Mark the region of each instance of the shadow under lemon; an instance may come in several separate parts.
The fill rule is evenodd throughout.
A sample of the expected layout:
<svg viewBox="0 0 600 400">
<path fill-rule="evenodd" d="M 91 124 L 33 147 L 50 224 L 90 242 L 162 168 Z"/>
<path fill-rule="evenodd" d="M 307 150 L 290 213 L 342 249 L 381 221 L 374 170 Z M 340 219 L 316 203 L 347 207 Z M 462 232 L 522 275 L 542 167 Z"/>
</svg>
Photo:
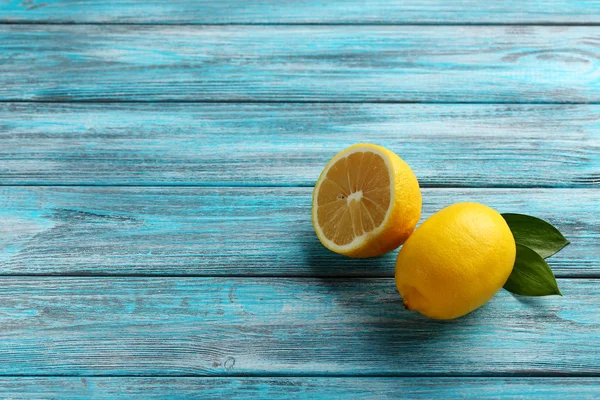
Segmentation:
<svg viewBox="0 0 600 400">
<path fill-rule="evenodd" d="M 357 346 L 356 355 L 367 345 L 373 355 L 383 364 L 379 367 L 374 366 L 364 373 L 412 372 L 411 362 L 417 370 L 419 365 L 424 368 L 424 363 L 449 361 L 457 358 L 458 349 L 462 348 L 461 354 L 465 355 L 465 348 L 476 346 L 476 342 L 483 338 L 468 333 L 474 331 L 487 332 L 479 326 L 489 312 L 487 305 L 458 319 L 445 321 L 430 319 L 414 311 L 405 309 L 395 284 L 394 275 L 397 250 L 380 257 L 365 259 L 353 259 L 333 253 L 321 244 L 313 231 L 305 233 L 313 238 L 306 241 L 305 253 L 304 257 L 311 276 L 318 280 L 317 289 L 323 299 L 330 300 L 332 304 L 331 321 L 323 320 L 318 322 L 325 325 L 341 323 L 339 330 L 343 332 L 342 340 L 346 341 L 349 355 L 354 353 L 352 346 Z M 435 355 L 436 360 L 428 360 Z M 415 370 L 415 374 L 424 372 Z"/>
<path fill-rule="evenodd" d="M 301 234 L 304 240 L 303 253 L 306 268 L 305 275 L 313 277 L 331 277 L 335 278 L 346 277 L 394 277 L 395 263 L 397 252 L 391 252 L 381 256 L 372 258 L 350 258 L 333 252 L 324 247 L 316 236 L 315 232 L 312 229 Z"/>
</svg>

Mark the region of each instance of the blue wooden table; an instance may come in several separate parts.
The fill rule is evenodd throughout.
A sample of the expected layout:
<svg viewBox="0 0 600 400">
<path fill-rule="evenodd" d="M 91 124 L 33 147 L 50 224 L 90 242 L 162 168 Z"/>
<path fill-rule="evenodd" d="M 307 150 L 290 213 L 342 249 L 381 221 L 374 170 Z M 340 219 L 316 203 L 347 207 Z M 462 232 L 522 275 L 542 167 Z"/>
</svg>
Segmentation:
<svg viewBox="0 0 600 400">
<path fill-rule="evenodd" d="M 600 398 L 600 1 L 348 0 L 326 1 L 164 0 L 5 0 L 0 3 L 0 398 L 198 398 L 333 399 L 534 397 L 564 399 Z M 325 163 L 334 153 L 356 142 L 374 142 L 394 150 L 412 166 L 423 188 L 424 218 L 455 201 L 479 201 L 504 212 L 520 212 L 544 218 L 556 225 L 573 243 L 550 261 L 564 297 L 521 298 L 502 291 L 484 307 L 459 320 L 440 322 L 403 309 L 393 281 L 395 253 L 371 260 L 344 259 L 322 248 L 309 222 L 312 186 Z"/>
</svg>

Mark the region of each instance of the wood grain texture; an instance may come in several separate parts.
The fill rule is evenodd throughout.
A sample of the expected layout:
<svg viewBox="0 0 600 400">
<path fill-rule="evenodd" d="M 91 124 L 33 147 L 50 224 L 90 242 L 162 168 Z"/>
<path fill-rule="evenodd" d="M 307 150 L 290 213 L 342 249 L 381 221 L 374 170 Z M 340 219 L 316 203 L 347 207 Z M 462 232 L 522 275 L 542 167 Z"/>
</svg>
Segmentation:
<svg viewBox="0 0 600 400">
<path fill-rule="evenodd" d="M 70 187 L 2 187 L 0 191 L 0 274 L 176 274 L 262 276 L 393 276 L 396 252 L 374 259 L 351 259 L 337 255 L 325 249 L 318 241 L 311 225 L 310 214 L 312 188 L 118 188 Z M 549 261 L 557 276 L 600 277 L 600 219 L 599 206 L 600 190 L 424 189 L 423 219 L 446 206 L 459 201 L 475 201 L 490 205 L 502 212 L 520 212 L 546 219 L 559 228 L 572 243 Z"/>
<path fill-rule="evenodd" d="M 361 104 L 24 104 L 0 104 L 0 184 L 141 185 L 313 185 L 325 164 L 335 153 L 357 142 L 369 142 L 383 145 L 397 152 L 414 169 L 422 186 L 521 187 L 600 187 L 600 105 L 455 105 Z"/>
<path fill-rule="evenodd" d="M 85 101 L 93 100 L 128 101 L 342 101 L 463 102 L 600 102 L 600 64 L 598 54 L 600 31 L 597 27 L 470 26 L 120 26 L 4 25 L 0 27 L 0 100 Z"/>
<path fill-rule="evenodd" d="M 225 397 L 242 400 L 251 399 L 318 399 L 341 400 L 354 399 L 371 400 L 407 398 L 424 399 L 438 398 L 449 399 L 475 398 L 480 399 L 497 399 L 500 395 L 504 399 L 596 399 L 600 391 L 600 378 L 571 378 L 567 377 L 545 378 L 405 378 L 390 377 L 362 378 L 311 377 L 291 378 L 272 377 L 268 378 L 253 378 L 145 377 L 55 377 L 17 378 L 0 378 L 0 395 L 4 398 L 18 398 L 37 399 L 41 398 L 80 399 L 112 399 L 116 398 L 139 399 L 212 399 Z"/>
<path fill-rule="evenodd" d="M 75 2 L 63 0 L 6 0 L 0 4 L 0 22 L 107 23 L 213 24 L 226 23 L 376 23 L 395 24 L 420 23 L 600 23 L 600 3 L 596 0 L 530 0 L 526 1 L 512 0 L 498 2 L 466 0 L 410 0 L 398 1 L 376 0 L 337 0 L 324 2 L 316 0 L 288 1 L 268 0 L 256 1 L 234 0 L 172 0 L 167 2 L 159 0 L 135 0 L 123 1 L 115 0 Z"/>
<path fill-rule="evenodd" d="M 596 344 L 600 333 L 600 287 L 597 280 L 558 280 L 565 297 L 516 298 L 503 290 L 484 307 L 461 319 L 444 322 L 432 320 L 404 309 L 393 279 L 179 278 L 5 278 L 0 281 L 0 375 L 167 375 L 274 376 L 304 375 L 383 376 L 387 375 L 434 376 L 584 374 L 598 376 L 600 372 L 600 347 Z"/>
</svg>

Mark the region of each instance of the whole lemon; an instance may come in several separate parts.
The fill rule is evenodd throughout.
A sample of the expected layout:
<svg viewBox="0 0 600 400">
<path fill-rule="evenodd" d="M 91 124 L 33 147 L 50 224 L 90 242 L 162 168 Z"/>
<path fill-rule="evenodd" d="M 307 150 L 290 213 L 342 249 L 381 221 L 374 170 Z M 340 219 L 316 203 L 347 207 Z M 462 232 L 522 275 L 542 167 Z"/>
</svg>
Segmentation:
<svg viewBox="0 0 600 400">
<path fill-rule="evenodd" d="M 409 238 L 397 256 L 395 281 L 406 308 L 417 311 L 429 317 L 437 319 L 453 319 L 464 315 L 480 307 L 493 297 L 505 283 L 512 271 L 516 254 L 516 245 L 512 234 L 506 222 L 498 212 L 487 206 L 477 203 L 456 203 L 441 210 L 426 220 Z"/>
</svg>

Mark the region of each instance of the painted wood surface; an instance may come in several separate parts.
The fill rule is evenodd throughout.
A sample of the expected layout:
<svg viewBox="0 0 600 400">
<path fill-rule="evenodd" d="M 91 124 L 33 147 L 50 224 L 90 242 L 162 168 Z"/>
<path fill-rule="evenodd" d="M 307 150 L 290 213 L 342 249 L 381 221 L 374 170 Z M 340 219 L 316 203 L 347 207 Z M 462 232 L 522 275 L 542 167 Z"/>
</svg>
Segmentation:
<svg viewBox="0 0 600 400">
<path fill-rule="evenodd" d="M 599 393 L 600 378 L 573 378 L 565 377 L 543 378 L 410 378 L 387 377 L 367 378 L 305 377 L 283 378 L 279 377 L 259 378 L 139 377 L 53 377 L 17 378 L 0 378 L 0 396 L 10 398 L 49 398 L 72 399 L 107 398 L 148 399 L 192 399 L 205 398 L 209 399 L 225 397 L 235 399 L 319 399 L 342 400 L 352 399 L 371 400 L 409 398 L 429 399 L 433 398 L 456 399 L 474 398 L 481 399 L 496 399 L 501 395 L 503 399 L 541 398 L 546 399 L 596 399 Z"/>
<path fill-rule="evenodd" d="M 598 47 L 600 43 L 600 30 L 593 26 L 259 26 L 3 25 L 0 29 L 0 100 L 75 101 L 105 100 L 150 101 L 313 101 L 488 102 L 600 102 Z"/>
<path fill-rule="evenodd" d="M 517 0 L 495 1 L 455 0 L 407 0 L 399 1 L 377 0 L 345 0 L 323 1 L 315 0 L 289 1 L 267 0 L 256 1 L 236 0 L 173 0 L 169 1 L 153 0 L 130 0 L 125 2 L 117 0 L 87 0 L 83 3 L 64 0 L 6 0 L 0 4 L 0 22 L 105 23 L 213 24 L 228 23 L 373 23 L 395 24 L 426 23 L 581 23 L 600 23 L 600 3 L 596 0 Z"/>
<path fill-rule="evenodd" d="M 374 259 L 351 259 L 334 254 L 323 247 L 314 234 L 310 218 L 312 188 L 162 188 L 60 187 L 1 187 L 0 192 L 0 274 L 133 274 L 271 276 L 393 276 L 396 252 Z M 501 212 L 520 212 L 546 219 L 559 228 L 573 243 L 549 260 L 557 276 L 600 277 L 600 190 L 424 189 L 423 219 L 446 206 L 461 201 L 475 201 L 490 205 Z"/>
<path fill-rule="evenodd" d="M 0 375 L 148 375 L 291 376 L 340 375 L 375 376 L 398 375 L 408 376 L 533 375 L 600 375 L 598 336 L 600 332 L 600 287 L 597 280 L 558 279 L 564 297 L 516 298 L 504 290 L 482 308 L 457 321 L 436 321 L 404 309 L 393 279 L 233 278 L 77 278 L 4 277 L 0 281 L 0 360 Z"/>
<path fill-rule="evenodd" d="M 600 2 L 571 0 L 479 2 L 471 0 L 385 1 L 381 0 L 223 1 L 8 0 L 0 3 L 0 276 L 0 397 L 15 398 L 322 398 L 477 397 L 597 398 L 600 394 L 600 220 L 600 104 L 599 90 Z M 433 321 L 404 309 L 392 279 L 395 253 L 371 260 L 349 260 L 326 251 L 315 238 L 309 219 L 311 186 L 326 161 L 337 151 L 359 141 L 380 143 L 399 153 L 414 168 L 424 187 L 424 217 L 455 201 L 480 201 L 501 210 L 537 215 L 554 223 L 573 243 L 550 261 L 565 297 L 521 298 L 502 291 L 482 309 L 456 321 Z"/>
<path fill-rule="evenodd" d="M 139 185 L 293 185 L 312 186 L 326 162 L 337 152 L 357 142 L 370 142 L 383 145 L 395 151 L 409 163 L 419 178 L 421 186 L 522 187 L 600 187 L 600 105 L 463 105 L 383 104 L 99 104 L 8 104 L 0 104 L 0 184 Z"/>
</svg>

